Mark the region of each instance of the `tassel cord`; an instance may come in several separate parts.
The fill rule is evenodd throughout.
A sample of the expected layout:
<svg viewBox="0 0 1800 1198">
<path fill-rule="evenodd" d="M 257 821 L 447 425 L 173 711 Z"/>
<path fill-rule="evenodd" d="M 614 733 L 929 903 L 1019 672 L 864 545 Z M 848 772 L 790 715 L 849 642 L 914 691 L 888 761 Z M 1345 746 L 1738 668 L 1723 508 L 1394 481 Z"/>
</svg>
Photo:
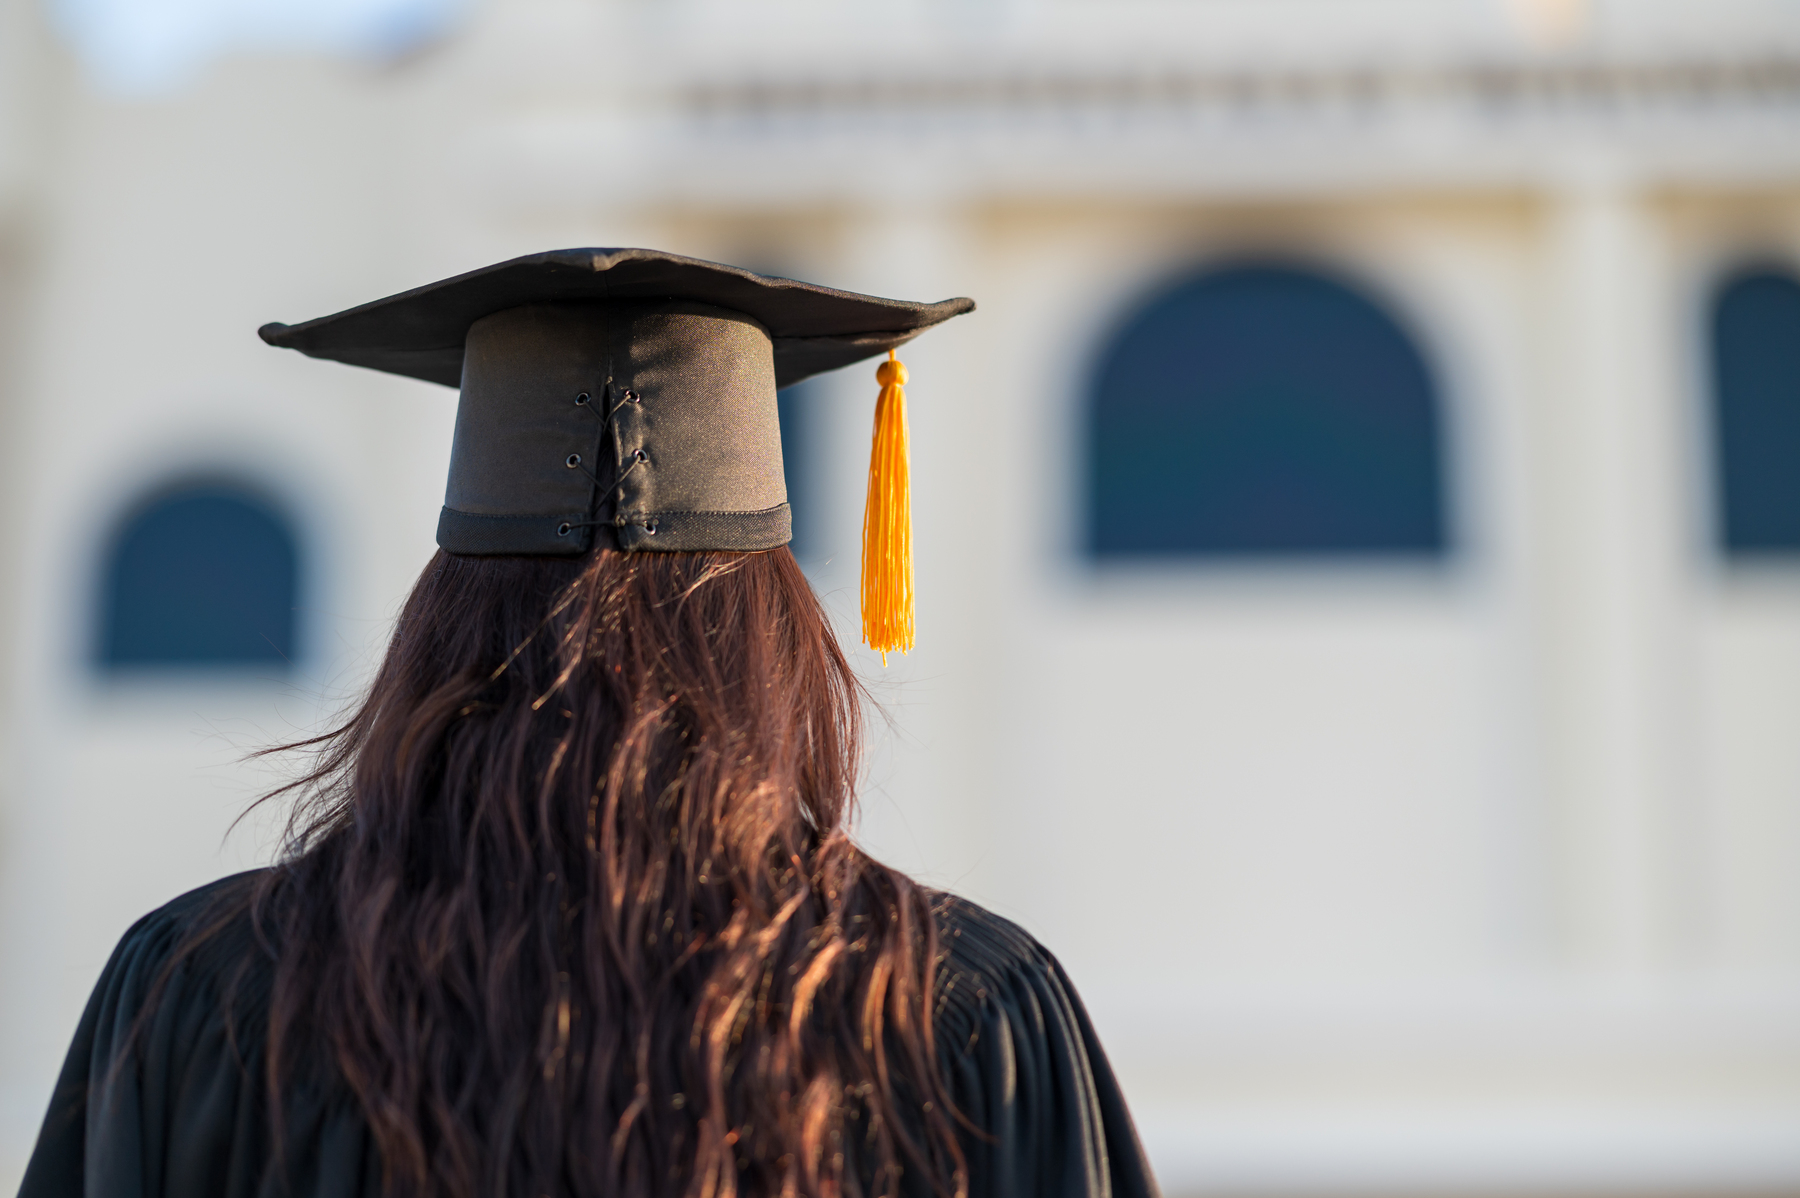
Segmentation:
<svg viewBox="0 0 1800 1198">
<path fill-rule="evenodd" d="M 885 665 L 888 652 L 908 652 L 914 645 L 914 606 L 911 538 L 909 438 L 904 386 L 909 377 L 905 367 L 890 349 L 889 358 L 878 367 L 877 378 L 882 388 L 877 402 L 872 440 L 869 484 L 865 515 L 861 591 L 864 643 L 881 654 Z"/>
</svg>

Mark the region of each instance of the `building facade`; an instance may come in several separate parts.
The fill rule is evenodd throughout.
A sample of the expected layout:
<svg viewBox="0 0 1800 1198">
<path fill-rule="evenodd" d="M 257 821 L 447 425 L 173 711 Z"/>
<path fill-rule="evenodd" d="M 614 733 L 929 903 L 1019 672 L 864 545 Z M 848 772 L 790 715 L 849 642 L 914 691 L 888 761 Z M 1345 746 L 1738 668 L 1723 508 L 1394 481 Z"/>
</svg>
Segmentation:
<svg viewBox="0 0 1800 1198">
<path fill-rule="evenodd" d="M 0 1171 L 16 1177 L 86 990 L 124 927 L 177 892 L 277 851 L 279 812 L 233 821 L 283 768 L 243 753 L 314 730 L 368 677 L 400 598 L 430 554 L 455 401 L 447 390 L 268 351 L 254 328 L 307 318 L 518 253 L 570 245 L 650 245 L 883 295 L 978 298 L 980 309 L 910 348 L 920 647 L 905 660 L 857 659 L 883 707 L 864 796 L 864 836 L 880 856 L 1018 919 L 1060 956 L 1088 1000 L 1169 1194 L 1800 1192 L 1800 11 L 1781 1 L 1001 0 L 891 4 L 494 0 L 402 58 L 240 53 L 156 95 L 116 96 L 88 81 L 26 0 L 8 0 L 0 102 L 0 604 L 7 632 L 0 715 Z M 873 375 L 858 367 L 783 397 L 800 554 L 850 640 Z"/>
</svg>

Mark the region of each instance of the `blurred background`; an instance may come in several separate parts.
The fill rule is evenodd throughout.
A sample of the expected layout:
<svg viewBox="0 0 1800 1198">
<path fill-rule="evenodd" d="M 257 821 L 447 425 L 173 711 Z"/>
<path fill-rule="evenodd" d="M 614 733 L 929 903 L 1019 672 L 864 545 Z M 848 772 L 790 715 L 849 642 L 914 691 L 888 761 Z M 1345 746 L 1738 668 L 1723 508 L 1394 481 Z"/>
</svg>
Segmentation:
<svg viewBox="0 0 1800 1198">
<path fill-rule="evenodd" d="M 365 0 L 0 0 L 0 1189 L 16 1183 L 87 989 L 126 926 L 180 891 L 273 854 L 277 820 L 232 821 L 285 767 L 244 753 L 319 728 L 368 678 L 401 597 L 432 551 L 456 397 L 448 390 L 265 349 L 257 325 L 313 317 L 516 254 L 564 246 L 654 246 L 890 297 L 976 296 L 982 307 L 910 348 L 920 646 L 908 659 L 856 658 L 891 718 L 876 725 L 862 828 L 878 855 L 1019 920 L 1061 957 L 1089 1002 L 1169 1195 L 1800 1195 L 1800 0 Z M 799 553 L 851 641 L 873 372 L 859 367 L 782 396 Z"/>
</svg>

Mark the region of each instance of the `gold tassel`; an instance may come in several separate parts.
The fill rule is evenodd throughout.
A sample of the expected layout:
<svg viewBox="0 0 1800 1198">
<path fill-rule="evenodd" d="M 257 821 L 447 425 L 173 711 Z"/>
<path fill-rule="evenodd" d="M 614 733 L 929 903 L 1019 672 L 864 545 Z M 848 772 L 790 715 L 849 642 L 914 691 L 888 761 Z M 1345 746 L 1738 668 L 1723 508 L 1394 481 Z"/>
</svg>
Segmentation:
<svg viewBox="0 0 1800 1198">
<path fill-rule="evenodd" d="M 882 388 L 876 406 L 863 538 L 861 598 L 864 643 L 881 654 L 885 667 L 888 651 L 908 652 L 914 645 L 914 612 L 911 538 L 909 449 L 904 387 L 909 378 L 907 370 L 891 349 L 888 360 L 880 364 L 875 375 Z"/>
</svg>

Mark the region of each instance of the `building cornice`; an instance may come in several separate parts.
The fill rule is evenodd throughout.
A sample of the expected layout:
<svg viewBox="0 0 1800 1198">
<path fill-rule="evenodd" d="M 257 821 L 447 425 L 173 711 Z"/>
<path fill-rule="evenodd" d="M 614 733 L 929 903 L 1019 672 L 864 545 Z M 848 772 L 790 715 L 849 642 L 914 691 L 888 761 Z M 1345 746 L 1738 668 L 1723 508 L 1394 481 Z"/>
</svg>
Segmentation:
<svg viewBox="0 0 1800 1198">
<path fill-rule="evenodd" d="M 631 196 L 649 202 L 699 205 L 871 199 L 899 188 L 950 199 L 1100 199 L 1289 194 L 1411 188 L 1540 188 L 1604 172 L 1647 186 L 1800 186 L 1800 53 L 1769 52 L 1628 59 L 1577 55 L 1414 64 L 1077 66 L 1015 55 L 987 63 L 906 61 L 837 69 L 791 63 L 787 68 L 626 71 L 608 91 L 574 107 L 522 111 L 485 131 L 485 145 L 506 159 L 506 191 L 552 186 L 559 194 L 618 199 L 619 165 L 627 166 Z"/>
</svg>

